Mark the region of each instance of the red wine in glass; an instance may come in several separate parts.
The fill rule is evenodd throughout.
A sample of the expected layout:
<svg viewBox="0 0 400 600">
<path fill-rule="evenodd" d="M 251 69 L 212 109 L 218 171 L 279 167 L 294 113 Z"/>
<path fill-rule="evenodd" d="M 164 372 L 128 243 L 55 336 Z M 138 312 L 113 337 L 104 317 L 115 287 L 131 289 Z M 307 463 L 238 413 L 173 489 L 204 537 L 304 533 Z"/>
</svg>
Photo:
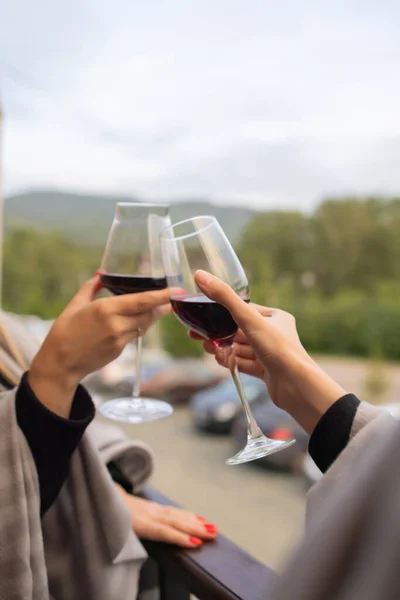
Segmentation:
<svg viewBox="0 0 400 600">
<path fill-rule="evenodd" d="M 167 285 L 161 254 L 159 237 L 162 230 L 171 223 L 168 206 L 164 204 L 119 202 L 116 206 L 115 212 L 100 268 L 100 280 L 102 287 L 117 296 L 164 289 Z M 129 423 L 142 423 L 163 418 L 172 414 L 173 410 L 171 405 L 161 400 L 142 396 L 140 392 L 142 341 L 144 332 L 139 328 L 131 334 L 136 346 L 135 359 L 136 368 L 131 396 L 108 400 L 99 407 L 99 411 L 107 418 Z M 132 309 L 138 306 L 137 298 L 131 297 Z"/>
<path fill-rule="evenodd" d="M 105 288 L 115 295 L 119 295 L 161 290 L 167 287 L 166 277 L 154 278 L 150 276 L 140 275 L 123 275 L 108 273 L 100 273 L 100 280 L 104 288 Z"/>
<path fill-rule="evenodd" d="M 203 294 L 194 295 L 180 296 L 171 299 L 171 304 L 175 314 L 178 318 L 185 326 L 206 338 L 216 342 L 220 345 L 231 344 L 238 328 L 229 311 L 222 305 L 211 300 Z"/>
</svg>

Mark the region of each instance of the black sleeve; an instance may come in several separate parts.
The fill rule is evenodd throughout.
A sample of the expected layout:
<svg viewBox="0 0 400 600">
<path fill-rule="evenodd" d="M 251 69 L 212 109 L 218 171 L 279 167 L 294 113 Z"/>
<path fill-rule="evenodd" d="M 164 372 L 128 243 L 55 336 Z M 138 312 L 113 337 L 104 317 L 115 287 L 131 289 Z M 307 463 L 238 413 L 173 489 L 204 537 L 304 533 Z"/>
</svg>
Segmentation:
<svg viewBox="0 0 400 600">
<path fill-rule="evenodd" d="M 134 493 L 133 485 L 125 476 L 119 468 L 114 462 L 109 462 L 107 465 L 110 475 L 114 482 L 119 484 L 127 493 L 132 494 Z"/>
<path fill-rule="evenodd" d="M 94 417 L 95 413 L 94 405 L 88 393 L 82 386 L 78 387 L 73 401 L 69 420 L 64 418 L 52 412 L 38 400 L 28 382 L 27 373 L 25 373 L 16 394 L 16 411 L 17 421 L 28 443 L 35 461 L 40 486 L 41 516 L 48 510 L 56 498 L 68 474 L 70 457 L 77 447 L 87 427 Z"/>
<path fill-rule="evenodd" d="M 353 394 L 347 394 L 336 401 L 326 412 L 320 419 L 311 436 L 308 449 L 309 453 L 319 469 L 323 472 L 325 472 L 346 446 L 349 440 L 352 424 L 358 407 L 360 403 L 359 399 Z"/>
</svg>

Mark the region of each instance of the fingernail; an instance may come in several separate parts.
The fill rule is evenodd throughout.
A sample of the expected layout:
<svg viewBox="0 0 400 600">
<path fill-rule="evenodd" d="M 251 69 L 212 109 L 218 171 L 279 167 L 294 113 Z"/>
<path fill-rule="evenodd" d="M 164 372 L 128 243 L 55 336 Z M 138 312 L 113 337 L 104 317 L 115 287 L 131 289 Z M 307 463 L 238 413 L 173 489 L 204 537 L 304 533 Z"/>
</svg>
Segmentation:
<svg viewBox="0 0 400 600">
<path fill-rule="evenodd" d="M 206 529 L 208 533 L 212 534 L 217 533 L 217 529 L 215 525 L 211 524 L 205 524 L 205 529 Z"/>
<path fill-rule="evenodd" d="M 206 286 L 210 284 L 213 279 L 213 276 L 209 273 L 205 271 L 201 270 L 197 270 L 195 274 L 195 279 L 198 284 Z"/>
<path fill-rule="evenodd" d="M 201 516 L 197 516 L 197 519 L 204 522 L 207 520 L 205 518 Z"/>
<path fill-rule="evenodd" d="M 102 284 L 100 280 L 99 279 L 96 283 L 95 288 L 95 294 L 99 293 L 102 288 Z M 93 278 L 94 277 L 95 278 L 99 276 L 101 272 L 99 268 L 94 274 Z"/>
<path fill-rule="evenodd" d="M 203 543 L 201 539 L 194 537 L 189 537 L 189 542 L 194 545 L 197 546 L 201 545 Z"/>
</svg>

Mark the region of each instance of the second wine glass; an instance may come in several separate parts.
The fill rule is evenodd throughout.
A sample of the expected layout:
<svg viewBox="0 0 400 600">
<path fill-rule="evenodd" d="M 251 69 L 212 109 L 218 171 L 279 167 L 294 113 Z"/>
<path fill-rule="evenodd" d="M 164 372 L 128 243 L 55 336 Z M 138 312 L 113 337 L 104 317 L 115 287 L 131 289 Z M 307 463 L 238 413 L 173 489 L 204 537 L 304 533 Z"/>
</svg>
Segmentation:
<svg viewBox="0 0 400 600">
<path fill-rule="evenodd" d="M 117 204 L 114 218 L 109 235 L 100 270 L 101 285 L 115 295 L 130 294 L 164 289 L 167 285 L 161 257 L 159 235 L 161 230 L 171 223 L 168 205 L 162 204 L 128 203 L 124 202 Z M 136 370 L 132 392 L 132 396 L 114 399 L 106 402 L 100 406 L 100 412 L 108 418 L 129 423 L 141 423 L 167 417 L 174 411 L 171 405 L 163 401 L 140 396 L 142 343 L 142 333 L 139 329 L 136 340 Z"/>
<path fill-rule="evenodd" d="M 207 298 L 197 287 L 194 278 L 195 272 L 200 269 L 210 272 L 232 287 L 235 292 L 245 301 L 249 302 L 249 293 L 248 282 L 242 266 L 223 230 L 215 218 L 210 216 L 199 216 L 172 225 L 163 230 L 160 237 L 162 254 L 167 280 L 171 293 L 171 302 L 175 315 L 186 327 L 211 340 L 226 352 L 229 366 L 247 421 L 248 429 L 247 444 L 243 450 L 227 460 L 227 464 L 233 465 L 252 461 L 272 454 L 290 446 L 295 440 L 272 440 L 263 435 L 255 420 L 243 387 L 233 353 L 233 341 L 238 328 L 229 311 L 223 306 Z"/>
</svg>

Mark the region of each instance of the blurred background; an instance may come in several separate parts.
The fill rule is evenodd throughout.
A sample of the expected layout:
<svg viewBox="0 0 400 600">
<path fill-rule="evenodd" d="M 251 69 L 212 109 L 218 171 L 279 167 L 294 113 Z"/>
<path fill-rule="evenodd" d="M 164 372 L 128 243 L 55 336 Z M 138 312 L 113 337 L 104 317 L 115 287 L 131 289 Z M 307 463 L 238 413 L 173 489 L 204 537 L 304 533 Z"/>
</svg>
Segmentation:
<svg viewBox="0 0 400 600">
<path fill-rule="evenodd" d="M 201 214 L 215 214 L 232 241 L 250 279 L 252 301 L 285 308 L 295 314 L 303 344 L 342 385 L 374 403 L 393 405 L 400 396 L 400 249 L 400 82 L 397 74 L 400 57 L 400 5 L 393 0 L 321 3 L 220 0 L 189 3 L 179 0 L 132 2 L 125 0 L 71 0 L 67 2 L 16 0 L 0 5 L 1 186 L 2 252 L 1 300 L 3 310 L 44 318 L 26 320 L 40 337 L 80 285 L 99 265 L 117 200 L 169 201 L 173 220 Z M 307 457 L 307 438 L 288 417 L 274 410 L 264 388 L 249 380 L 246 385 L 257 416 L 271 436 L 297 435 L 296 452 L 263 464 L 229 468 L 223 462 L 243 440 L 244 426 L 234 391 L 222 371 L 202 355 L 202 346 L 190 341 L 183 327 L 170 315 L 147 336 L 143 386 L 147 393 L 175 402 L 178 412 L 169 421 L 127 428 L 129 434 L 149 441 L 159 458 L 155 484 L 174 499 L 214 519 L 223 532 L 273 567 L 278 567 L 301 529 L 306 488 L 318 475 Z M 87 381 L 100 400 L 130 387 L 133 376 L 133 350 L 128 348 L 121 359 Z"/>
</svg>

